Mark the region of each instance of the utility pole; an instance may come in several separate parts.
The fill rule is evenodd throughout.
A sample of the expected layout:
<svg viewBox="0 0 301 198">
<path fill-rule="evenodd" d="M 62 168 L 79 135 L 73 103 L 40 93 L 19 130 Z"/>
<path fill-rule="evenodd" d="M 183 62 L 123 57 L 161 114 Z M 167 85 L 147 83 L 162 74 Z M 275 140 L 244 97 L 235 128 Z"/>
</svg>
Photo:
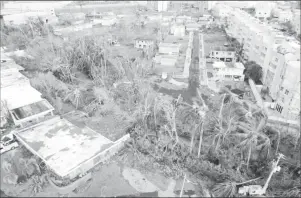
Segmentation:
<svg viewBox="0 0 301 198">
<path fill-rule="evenodd" d="M 184 180 L 183 181 L 181 190 L 180 195 L 181 198 L 183 195 L 184 187 L 186 180 L 186 173 L 184 176 Z"/>
</svg>

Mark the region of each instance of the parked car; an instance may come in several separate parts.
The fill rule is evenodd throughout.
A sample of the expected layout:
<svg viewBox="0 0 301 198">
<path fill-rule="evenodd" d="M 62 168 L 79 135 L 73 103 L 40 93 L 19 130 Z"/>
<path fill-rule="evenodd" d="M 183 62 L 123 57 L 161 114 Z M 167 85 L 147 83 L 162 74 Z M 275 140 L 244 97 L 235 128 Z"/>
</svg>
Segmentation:
<svg viewBox="0 0 301 198">
<path fill-rule="evenodd" d="M 0 147 L 0 154 L 2 154 L 6 152 L 14 149 L 18 147 L 19 145 L 17 141 L 15 139 L 12 134 L 8 134 L 10 135 L 6 135 L 1 138 Z"/>
</svg>

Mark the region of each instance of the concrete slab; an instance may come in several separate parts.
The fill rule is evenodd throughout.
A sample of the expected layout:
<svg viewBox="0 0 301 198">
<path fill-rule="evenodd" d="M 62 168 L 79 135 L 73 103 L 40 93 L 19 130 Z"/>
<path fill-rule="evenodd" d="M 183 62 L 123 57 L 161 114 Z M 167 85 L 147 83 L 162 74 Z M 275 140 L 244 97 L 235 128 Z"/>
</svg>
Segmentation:
<svg viewBox="0 0 301 198">
<path fill-rule="evenodd" d="M 44 100 L 41 97 L 42 94 L 28 84 L 16 84 L 9 86 L 5 87 L 1 87 L 1 100 L 7 102 L 8 109 L 10 110 L 25 106 L 31 104 Z"/>
<path fill-rule="evenodd" d="M 47 166 L 60 176 L 63 177 L 67 176 L 72 170 L 84 162 L 100 153 L 113 144 L 112 141 L 92 130 L 86 127 L 84 128 L 80 128 L 74 125 L 70 122 L 57 116 L 57 117 L 34 126 L 29 129 L 20 130 L 15 133 L 18 140 L 32 152 L 41 158 L 45 162 Z"/>
</svg>

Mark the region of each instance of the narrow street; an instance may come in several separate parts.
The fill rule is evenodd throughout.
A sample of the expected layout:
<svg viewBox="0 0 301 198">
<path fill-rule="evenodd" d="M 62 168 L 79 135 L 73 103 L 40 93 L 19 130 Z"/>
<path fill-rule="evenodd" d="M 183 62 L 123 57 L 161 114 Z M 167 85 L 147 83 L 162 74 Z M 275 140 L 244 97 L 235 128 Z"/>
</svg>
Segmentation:
<svg viewBox="0 0 301 198">
<path fill-rule="evenodd" d="M 200 31 L 198 35 L 199 41 L 199 63 L 200 77 L 200 81 L 201 85 L 203 85 L 208 86 L 207 71 L 206 64 L 206 58 L 204 52 L 204 40 L 203 35 Z"/>
<path fill-rule="evenodd" d="M 191 94 L 192 96 L 196 96 L 197 88 L 198 87 L 200 86 L 200 81 L 199 77 L 200 73 L 199 66 L 199 36 L 197 31 L 195 32 L 194 33 L 193 45 L 192 54 L 192 58 L 189 73 L 189 89 L 192 93 Z"/>
</svg>

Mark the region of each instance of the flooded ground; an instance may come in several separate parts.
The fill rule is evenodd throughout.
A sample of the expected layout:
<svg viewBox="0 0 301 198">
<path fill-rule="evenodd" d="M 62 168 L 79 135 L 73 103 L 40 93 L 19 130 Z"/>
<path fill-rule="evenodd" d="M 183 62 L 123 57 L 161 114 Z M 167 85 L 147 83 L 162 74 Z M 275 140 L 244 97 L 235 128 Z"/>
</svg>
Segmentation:
<svg viewBox="0 0 301 198">
<path fill-rule="evenodd" d="M 87 182 L 85 185 L 80 187 L 72 192 L 64 195 L 60 194 L 50 185 L 46 185 L 41 192 L 33 195 L 30 185 L 31 180 L 30 180 L 22 185 L 12 185 L 4 184 L 3 181 L 4 174 L 1 174 L 1 189 L 5 195 L 17 197 L 26 197 L 28 196 L 41 197 L 102 197 L 129 196 L 142 197 L 146 196 L 157 197 L 178 197 L 182 187 L 183 179 L 175 180 L 171 178 L 167 178 L 161 173 L 156 170 L 142 172 L 133 167 L 127 162 L 122 163 L 114 159 L 107 163 L 96 166 L 92 172 L 92 180 Z M 20 149 L 16 149 L 16 150 L 8 152 L 3 155 L 1 155 L 2 163 L 5 158 L 10 156 L 15 156 L 20 157 Z M 194 194 L 194 186 L 187 182 L 185 185 L 186 194 Z M 184 193 L 184 197 L 189 196 Z M 1 163 L 2 173 L 3 167 Z"/>
</svg>

